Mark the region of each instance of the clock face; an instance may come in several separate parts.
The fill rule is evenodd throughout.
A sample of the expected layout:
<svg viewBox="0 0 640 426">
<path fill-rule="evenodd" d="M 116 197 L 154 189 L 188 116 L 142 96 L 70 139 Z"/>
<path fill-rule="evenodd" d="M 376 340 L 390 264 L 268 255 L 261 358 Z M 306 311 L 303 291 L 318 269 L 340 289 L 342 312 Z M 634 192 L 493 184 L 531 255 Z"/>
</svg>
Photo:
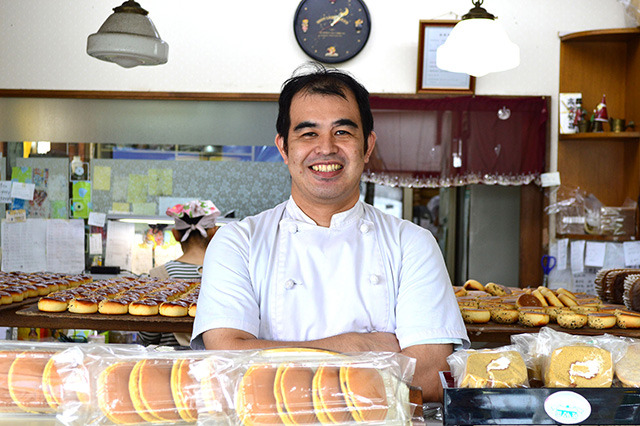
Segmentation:
<svg viewBox="0 0 640 426">
<path fill-rule="evenodd" d="M 336 63 L 343 62 L 353 57 L 363 49 L 368 39 L 372 27 L 368 10 L 363 0 L 302 0 L 296 12 L 294 22 L 294 32 L 297 42 L 307 55 L 318 61 L 326 63 Z"/>
</svg>

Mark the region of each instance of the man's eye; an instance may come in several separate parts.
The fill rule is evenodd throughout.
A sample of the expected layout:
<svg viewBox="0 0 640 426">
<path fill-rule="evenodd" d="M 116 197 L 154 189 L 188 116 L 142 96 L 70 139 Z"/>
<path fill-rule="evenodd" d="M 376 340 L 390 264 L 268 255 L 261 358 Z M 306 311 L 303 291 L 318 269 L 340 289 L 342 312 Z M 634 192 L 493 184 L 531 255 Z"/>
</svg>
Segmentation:
<svg viewBox="0 0 640 426">
<path fill-rule="evenodd" d="M 339 135 L 349 135 L 350 133 L 349 131 L 345 130 L 340 130 L 336 131 L 336 134 Z"/>
</svg>

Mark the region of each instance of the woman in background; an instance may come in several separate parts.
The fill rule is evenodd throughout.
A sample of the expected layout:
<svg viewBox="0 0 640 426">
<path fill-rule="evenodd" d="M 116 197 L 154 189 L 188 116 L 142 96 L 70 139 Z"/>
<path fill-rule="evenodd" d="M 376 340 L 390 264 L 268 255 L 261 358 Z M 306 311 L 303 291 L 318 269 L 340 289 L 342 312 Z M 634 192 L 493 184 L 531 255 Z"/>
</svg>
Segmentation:
<svg viewBox="0 0 640 426">
<path fill-rule="evenodd" d="M 184 279 L 200 279 L 202 275 L 202 266 L 207 246 L 217 230 L 216 220 L 221 213 L 210 200 L 194 200 L 184 204 L 178 204 L 168 209 L 166 213 L 169 217 L 173 217 L 175 223 L 172 232 L 175 239 L 180 242 L 183 255 L 149 271 L 149 276 L 165 279 L 171 278 Z M 186 333 L 173 333 L 139 332 L 139 338 L 145 346 L 151 345 L 174 346 L 189 346 L 190 335 Z"/>
</svg>

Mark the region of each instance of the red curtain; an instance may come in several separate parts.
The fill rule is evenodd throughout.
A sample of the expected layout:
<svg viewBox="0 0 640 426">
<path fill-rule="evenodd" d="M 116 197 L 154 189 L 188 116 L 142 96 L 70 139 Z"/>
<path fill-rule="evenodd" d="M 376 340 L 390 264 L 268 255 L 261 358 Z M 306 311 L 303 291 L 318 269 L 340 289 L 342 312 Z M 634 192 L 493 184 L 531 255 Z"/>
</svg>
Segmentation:
<svg viewBox="0 0 640 426">
<path fill-rule="evenodd" d="M 372 96 L 371 103 L 378 137 L 375 150 L 363 176 L 363 180 L 391 186 L 420 187 L 441 187 L 458 186 L 477 183 L 509 185 L 521 185 L 539 181 L 540 174 L 544 171 L 547 139 L 548 103 L 546 97 L 504 97 L 474 96 L 434 99 L 407 99 L 378 97 Z"/>
</svg>

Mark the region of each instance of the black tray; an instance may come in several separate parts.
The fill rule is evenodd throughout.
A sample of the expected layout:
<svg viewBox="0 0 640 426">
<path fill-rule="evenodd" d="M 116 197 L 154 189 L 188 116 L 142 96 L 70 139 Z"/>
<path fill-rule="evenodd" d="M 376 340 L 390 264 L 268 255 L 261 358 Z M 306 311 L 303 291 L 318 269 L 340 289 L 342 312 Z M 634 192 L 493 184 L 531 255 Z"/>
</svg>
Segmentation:
<svg viewBox="0 0 640 426">
<path fill-rule="evenodd" d="M 455 388 L 453 378 L 449 372 L 439 372 L 444 390 L 443 425 L 498 425 L 502 424 L 517 425 L 577 424 L 590 425 L 640 425 L 640 389 L 632 388 L 553 388 L 487 389 Z"/>
</svg>

